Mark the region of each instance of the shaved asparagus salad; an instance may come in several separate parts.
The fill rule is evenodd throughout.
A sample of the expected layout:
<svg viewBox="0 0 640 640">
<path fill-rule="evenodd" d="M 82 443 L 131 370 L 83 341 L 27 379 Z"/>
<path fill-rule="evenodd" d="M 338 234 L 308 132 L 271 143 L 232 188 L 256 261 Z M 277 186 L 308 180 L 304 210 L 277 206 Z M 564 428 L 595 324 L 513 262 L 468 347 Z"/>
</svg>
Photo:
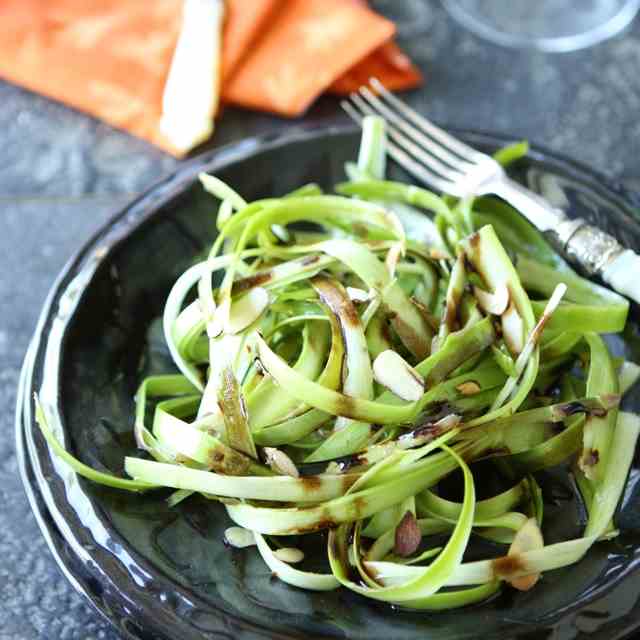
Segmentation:
<svg viewBox="0 0 640 640">
<path fill-rule="evenodd" d="M 53 451 L 89 480 L 129 491 L 173 490 L 167 499 L 172 507 L 198 493 L 223 504 L 231 521 L 225 541 L 235 548 L 256 546 L 269 568 L 284 582 L 309 590 L 332 590 L 342 586 L 364 596 L 403 607 L 428 610 L 453 608 L 484 600 L 505 586 L 530 590 L 544 572 L 578 562 L 594 543 L 616 535 L 613 518 L 634 454 L 640 419 L 618 409 L 622 395 L 639 379 L 640 367 L 613 357 L 601 335 L 623 330 L 629 308 L 626 299 L 577 275 L 517 212 L 494 197 L 456 200 L 407 184 L 385 180 L 385 122 L 369 116 L 364 121 L 358 161 L 345 167 L 349 179 L 328 195 L 313 183 L 284 196 L 250 202 L 212 175 L 200 175 L 203 187 L 220 201 L 217 217 L 218 234 L 208 255 L 181 275 L 168 295 L 163 320 L 166 343 L 179 373 L 145 378 L 136 396 L 135 435 L 141 455 L 125 459 L 126 478 L 87 467 L 62 447 L 47 425 L 46 409 L 36 400 L 36 418 Z M 541 529 L 545 507 L 535 472 L 557 466 L 571 476 L 586 513 L 582 537 L 546 545 Z M 317 554 L 329 558 L 325 573 L 310 571 L 296 542 L 302 534 L 314 537 Z M 495 468 L 504 486 L 492 497 L 476 499 L 487 465 Z M 490 541 L 491 557 L 470 561 L 465 555 L 474 536 Z M 453 474 L 461 478 L 459 501 L 443 496 L 442 481 Z M 527 152 L 521 143 L 497 153 L 504 165 Z"/>
</svg>

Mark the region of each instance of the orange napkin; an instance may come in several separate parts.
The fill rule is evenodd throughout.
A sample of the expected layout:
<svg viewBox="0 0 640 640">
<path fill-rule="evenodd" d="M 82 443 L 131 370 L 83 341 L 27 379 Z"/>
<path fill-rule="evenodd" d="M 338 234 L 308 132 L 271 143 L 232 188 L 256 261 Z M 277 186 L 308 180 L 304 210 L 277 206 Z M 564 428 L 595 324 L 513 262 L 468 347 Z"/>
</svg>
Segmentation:
<svg viewBox="0 0 640 640">
<path fill-rule="evenodd" d="M 343 0 L 289 0 L 280 6 L 270 27 L 257 41 L 251 54 L 229 78 L 223 89 L 223 100 L 251 108 L 272 111 L 288 116 L 298 116 L 336 79 L 393 36 L 395 29 L 393 23 L 357 3 Z"/>
<path fill-rule="evenodd" d="M 244 106 L 298 117 L 325 89 L 343 95 L 353 92 L 375 75 L 389 90 L 402 90 L 416 87 L 423 81 L 420 72 L 390 39 L 391 24 L 369 10 L 366 0 L 254 0 L 253 15 L 246 11 L 246 0 L 227 0 L 228 15 L 225 27 L 223 57 L 223 79 L 228 80 L 223 87 L 223 100 Z M 370 52 L 364 57 L 360 54 L 365 50 Z M 274 64 L 273 60 L 282 60 L 281 64 Z"/>
<path fill-rule="evenodd" d="M 368 82 L 371 77 L 376 77 L 388 89 L 393 91 L 410 89 L 419 86 L 422 81 L 422 75 L 418 69 L 393 41 L 389 41 L 381 46 L 335 81 L 328 90 L 339 95 L 346 95 L 355 91 Z M 368 6 L 367 0 L 351 0 L 351 2 L 364 6 Z"/>
<path fill-rule="evenodd" d="M 222 101 L 289 116 L 299 115 L 326 89 L 340 94 L 352 91 L 374 74 L 390 89 L 409 88 L 420 83 L 420 74 L 393 42 L 394 24 L 370 10 L 364 0 L 226 0 L 220 71 L 211 70 L 212 86 L 208 92 L 190 91 L 215 64 L 189 65 L 200 60 L 188 47 L 175 50 L 181 30 L 187 23 L 184 0 L 154 0 L 150 2 L 109 0 L 0 0 L 0 76 L 77 108 L 155 144 L 178 156 L 188 150 L 188 144 L 175 144 L 179 136 L 165 136 L 162 131 L 180 122 L 181 109 L 188 109 L 190 97 L 204 95 L 211 104 L 211 118 L 217 105 L 217 78 L 222 77 Z M 163 96 L 172 83 L 172 97 L 182 103 L 163 119 Z M 197 108 L 192 116 L 200 121 L 206 114 Z M 199 28 L 191 19 L 191 32 Z M 187 76 L 179 77 L 182 69 L 187 69 Z M 167 84 L 170 68 L 173 82 Z"/>
<path fill-rule="evenodd" d="M 154 0 L 150 2 L 119 2 L 112 0 L 1 0 L 0 5 L 0 75 L 8 80 L 68 104 L 162 147 L 168 147 L 159 129 L 163 89 L 180 28 L 182 5 L 181 0 Z"/>
<path fill-rule="evenodd" d="M 247 0 L 226 0 L 226 12 L 223 39 L 222 68 L 223 83 L 239 65 L 251 52 L 253 44 L 261 32 L 269 29 L 269 21 L 274 18 L 278 9 L 287 0 L 249 0 L 251 10 L 247 10 Z"/>
<path fill-rule="evenodd" d="M 350 94 L 368 82 L 371 77 L 376 77 L 388 90 L 397 91 L 414 88 L 420 85 L 422 81 L 422 76 L 419 70 L 393 41 L 389 41 L 381 46 L 329 86 L 329 91 L 342 95 Z"/>
</svg>

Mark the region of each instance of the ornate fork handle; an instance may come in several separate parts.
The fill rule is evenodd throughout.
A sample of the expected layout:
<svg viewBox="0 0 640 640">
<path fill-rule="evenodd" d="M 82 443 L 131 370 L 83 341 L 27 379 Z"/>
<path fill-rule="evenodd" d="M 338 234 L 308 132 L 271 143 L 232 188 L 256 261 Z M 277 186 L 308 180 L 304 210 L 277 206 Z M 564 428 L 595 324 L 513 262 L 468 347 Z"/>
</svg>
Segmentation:
<svg viewBox="0 0 640 640">
<path fill-rule="evenodd" d="M 533 220 L 548 222 L 539 226 L 546 229 L 545 234 L 559 251 L 572 262 L 580 266 L 590 276 L 597 275 L 616 291 L 640 303 L 640 256 L 633 251 L 624 247 L 611 235 L 579 218 L 569 219 L 562 210 L 550 206 L 542 197 L 514 182 L 508 179 L 495 184 L 491 191 L 504 199 Z"/>
</svg>

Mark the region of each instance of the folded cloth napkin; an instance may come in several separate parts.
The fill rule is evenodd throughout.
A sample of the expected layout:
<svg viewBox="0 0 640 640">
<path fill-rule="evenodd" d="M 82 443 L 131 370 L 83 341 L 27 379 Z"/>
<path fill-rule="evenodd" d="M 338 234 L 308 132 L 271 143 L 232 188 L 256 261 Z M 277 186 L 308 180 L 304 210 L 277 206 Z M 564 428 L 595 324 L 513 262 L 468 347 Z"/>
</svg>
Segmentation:
<svg viewBox="0 0 640 640">
<path fill-rule="evenodd" d="M 393 42 L 394 24 L 369 9 L 364 0 L 158 0 L 149 3 L 113 0 L 1 0 L 0 5 L 0 76 L 70 105 L 155 144 L 179 157 L 211 135 L 220 95 L 225 102 L 290 116 L 300 116 L 322 92 L 349 93 L 375 74 L 390 90 L 414 87 L 422 81 L 419 72 Z"/>
</svg>

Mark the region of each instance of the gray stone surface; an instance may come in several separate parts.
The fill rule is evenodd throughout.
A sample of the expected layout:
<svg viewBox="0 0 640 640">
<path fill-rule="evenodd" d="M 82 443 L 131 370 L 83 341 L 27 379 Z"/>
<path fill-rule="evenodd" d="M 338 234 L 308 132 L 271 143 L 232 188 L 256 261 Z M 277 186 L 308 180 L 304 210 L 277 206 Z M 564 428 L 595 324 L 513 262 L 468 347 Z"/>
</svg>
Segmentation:
<svg viewBox="0 0 640 640">
<path fill-rule="evenodd" d="M 145 144 L 88 117 L 19 88 L 0 82 L 0 310 L 0 486 L 0 640 L 65 639 L 90 640 L 99 638 L 117 640 L 116 634 L 76 595 L 57 570 L 35 525 L 19 483 L 13 446 L 13 416 L 17 378 L 23 354 L 48 287 L 67 258 L 123 201 L 177 165 L 175 160 Z M 512 133 L 573 156 L 640 187 L 640 170 L 637 163 L 640 135 L 640 26 L 637 21 L 625 34 L 589 50 L 563 55 L 551 55 L 507 50 L 485 43 L 453 24 L 434 0 L 379 0 L 373 4 L 399 21 L 402 43 L 425 72 L 426 86 L 407 98 L 440 122 L 456 126 Z M 262 131 L 287 128 L 293 123 L 266 115 L 228 109 L 210 146 L 216 146 Z M 320 124 L 341 119 L 335 98 L 323 98 L 302 121 Z M 612 598 L 625 612 L 633 603 L 625 603 L 623 587 Z"/>
</svg>

